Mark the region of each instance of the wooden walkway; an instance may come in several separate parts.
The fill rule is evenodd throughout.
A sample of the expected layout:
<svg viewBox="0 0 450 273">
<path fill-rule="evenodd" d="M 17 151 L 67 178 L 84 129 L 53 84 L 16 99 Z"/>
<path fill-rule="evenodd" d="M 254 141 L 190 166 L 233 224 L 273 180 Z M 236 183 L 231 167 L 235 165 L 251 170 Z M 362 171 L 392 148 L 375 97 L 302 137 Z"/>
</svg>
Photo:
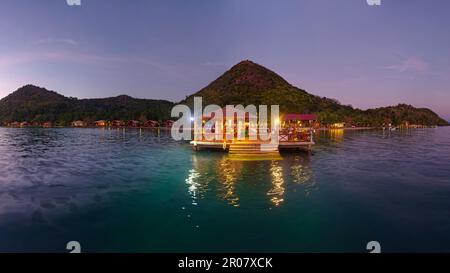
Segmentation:
<svg viewBox="0 0 450 273">
<path fill-rule="evenodd" d="M 219 149 L 228 151 L 231 154 L 274 154 L 278 153 L 282 149 L 303 149 L 312 150 L 312 145 L 316 144 L 314 142 L 290 141 L 282 141 L 277 144 L 273 144 L 269 142 L 255 141 L 250 141 L 234 141 L 230 142 L 216 141 L 192 141 L 190 142 L 194 150 L 211 149 Z"/>
</svg>

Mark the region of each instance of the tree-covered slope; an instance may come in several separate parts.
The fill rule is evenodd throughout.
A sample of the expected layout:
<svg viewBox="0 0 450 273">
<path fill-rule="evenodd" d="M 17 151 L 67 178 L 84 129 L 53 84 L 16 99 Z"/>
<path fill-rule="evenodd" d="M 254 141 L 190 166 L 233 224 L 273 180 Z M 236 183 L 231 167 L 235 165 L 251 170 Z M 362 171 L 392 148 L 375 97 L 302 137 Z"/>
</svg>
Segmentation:
<svg viewBox="0 0 450 273">
<path fill-rule="evenodd" d="M 411 106 L 405 107 L 405 105 L 363 111 L 349 106 L 340 104 L 337 100 L 316 96 L 294 86 L 272 71 L 256 63 L 246 60 L 237 64 L 203 89 L 189 96 L 182 102 L 192 106 L 194 96 L 201 96 L 203 100 L 203 105 L 216 104 L 220 106 L 241 104 L 246 105 L 252 104 L 257 105 L 279 105 L 281 113 L 316 113 L 322 123 L 327 124 L 338 122 L 345 122 L 357 126 L 380 126 L 392 116 L 392 124 L 398 124 L 405 121 L 416 124 L 431 125 L 449 125 L 446 121 L 442 119 L 429 109 L 418 109 Z"/>
<path fill-rule="evenodd" d="M 281 113 L 313 113 L 317 114 L 321 123 L 326 125 L 338 122 L 345 122 L 349 125 L 360 126 L 380 126 L 387 123 L 396 125 L 408 122 L 412 124 L 444 126 L 449 124 L 431 110 L 403 104 L 387 107 L 365 110 L 355 109 L 349 105 L 344 105 L 333 99 L 316 96 L 294 86 L 272 71 L 262 66 L 247 60 L 237 64 L 203 89 L 189 96 L 182 102 L 192 107 L 194 96 L 201 96 L 203 100 L 203 106 L 210 104 L 216 104 L 221 106 L 241 104 L 245 106 L 250 104 L 259 105 L 279 105 Z M 0 100 L 0 122 L 22 121 L 39 122 L 51 121 L 63 125 L 75 120 L 81 120 L 92 121 L 100 119 L 144 120 L 148 119 L 165 120 L 170 118 L 170 111 L 174 103 L 162 100 L 138 99 L 123 95 L 109 98 L 89 99 L 68 98 L 55 92 L 31 85 L 27 85 Z"/>
<path fill-rule="evenodd" d="M 137 119 L 147 119 L 164 120 L 168 118 L 173 104 L 172 102 L 161 100 L 138 99 L 123 95 L 115 97 L 98 99 L 83 99 L 69 98 L 61 95 L 53 91 L 31 85 L 26 85 L 4 98 L 0 100 L 0 122 L 22 121 L 35 122 L 45 122 L 47 121 L 56 122 L 62 125 L 67 124 L 74 120 L 83 120 L 92 121 L 100 119 L 109 119 L 107 120 L 120 119 L 128 120 Z"/>
</svg>

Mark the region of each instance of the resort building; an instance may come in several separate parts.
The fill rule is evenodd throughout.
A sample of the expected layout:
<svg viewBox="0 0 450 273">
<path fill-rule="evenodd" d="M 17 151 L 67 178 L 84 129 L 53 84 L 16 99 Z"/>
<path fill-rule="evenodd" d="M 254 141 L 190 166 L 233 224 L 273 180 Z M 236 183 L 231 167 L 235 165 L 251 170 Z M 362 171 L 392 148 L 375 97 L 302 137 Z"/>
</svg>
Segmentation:
<svg viewBox="0 0 450 273">
<path fill-rule="evenodd" d="M 114 120 L 111 122 L 111 126 L 114 127 L 121 127 L 125 126 L 125 122 L 122 120 Z"/>
<path fill-rule="evenodd" d="M 211 124 L 212 114 L 207 112 L 202 118 L 202 125 L 201 136 L 198 130 L 194 135 L 194 140 L 190 142 L 195 150 L 207 148 L 228 150 L 230 154 L 253 154 L 257 155 L 266 154 L 274 155 L 278 154 L 279 149 L 287 149 L 292 148 L 296 149 L 303 148 L 310 149 L 314 143 L 312 126 L 317 118 L 314 114 L 296 114 L 294 113 L 282 115 L 274 123 L 280 126 L 275 141 L 267 140 L 261 137 L 261 126 L 267 127 L 271 124 L 265 125 L 260 124 L 256 115 L 236 109 L 231 113 L 227 113 L 226 109 L 222 108 L 223 118 L 222 123 L 216 119 L 215 124 Z M 214 135 L 220 135 L 221 132 L 224 136 L 219 139 L 211 137 Z M 267 128 L 268 134 L 274 134 L 273 128 Z M 250 135 L 257 137 L 251 139 Z M 231 128 L 231 132 L 226 131 Z M 275 136 L 271 135 L 272 139 Z"/>
<path fill-rule="evenodd" d="M 145 122 L 145 127 L 154 128 L 160 127 L 160 125 L 158 121 L 153 120 L 149 120 Z"/>
<path fill-rule="evenodd" d="M 172 126 L 174 122 L 175 121 L 169 120 L 168 120 L 164 122 L 164 127 L 168 128 L 172 128 Z"/>
<path fill-rule="evenodd" d="M 140 122 L 136 120 L 130 120 L 129 122 L 128 120 L 127 126 L 132 127 L 138 127 L 140 126 Z"/>
<path fill-rule="evenodd" d="M 22 121 L 19 125 L 19 127 L 27 127 L 31 125 L 27 122 L 25 120 L 23 123 Z"/>
<path fill-rule="evenodd" d="M 313 142 L 312 128 L 316 119 L 317 121 L 317 116 L 313 114 L 296 114 L 292 113 L 290 114 L 286 114 L 282 116 L 282 121 L 279 140 L 281 142 L 294 142 L 292 143 L 301 142 Z"/>
<path fill-rule="evenodd" d="M 344 122 L 341 122 L 337 123 L 333 123 L 330 127 L 333 129 L 341 129 L 345 127 L 345 123 Z"/>
<path fill-rule="evenodd" d="M 94 122 L 96 126 L 100 127 L 104 127 L 108 126 L 108 122 L 104 120 L 99 120 Z"/>
<path fill-rule="evenodd" d="M 44 122 L 42 125 L 42 127 L 47 128 L 51 128 L 53 126 L 52 122 Z"/>
<path fill-rule="evenodd" d="M 8 123 L 8 126 L 11 127 L 20 127 L 20 124 L 22 123 L 15 121 L 13 122 Z"/>
<path fill-rule="evenodd" d="M 79 120 L 75 121 L 74 121 L 71 123 L 72 127 L 87 127 L 87 123 L 83 121 Z"/>
</svg>

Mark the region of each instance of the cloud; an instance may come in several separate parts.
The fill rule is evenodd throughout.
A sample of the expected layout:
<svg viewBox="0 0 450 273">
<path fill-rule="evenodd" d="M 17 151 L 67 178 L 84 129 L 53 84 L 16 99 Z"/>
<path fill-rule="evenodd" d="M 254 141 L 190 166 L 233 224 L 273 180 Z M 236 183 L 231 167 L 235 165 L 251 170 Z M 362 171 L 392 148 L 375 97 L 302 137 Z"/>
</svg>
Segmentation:
<svg viewBox="0 0 450 273">
<path fill-rule="evenodd" d="M 203 66 L 209 66 L 224 67 L 229 66 L 229 64 L 228 63 L 220 62 L 215 62 L 207 61 L 200 64 Z"/>
<path fill-rule="evenodd" d="M 73 46 L 77 46 L 79 44 L 74 40 L 70 39 L 52 38 L 47 38 L 45 39 L 41 39 L 33 42 L 33 44 L 38 45 L 58 44 L 64 44 Z"/>
<path fill-rule="evenodd" d="M 73 51 L 46 51 L 32 52 L 28 51 L 24 52 L 19 52 L 2 56 L 0 54 L 0 67 L 5 67 L 15 65 L 20 65 L 33 62 L 50 61 L 58 61 L 65 62 L 89 64 L 108 63 L 123 62 L 138 63 L 147 65 L 158 66 L 158 63 L 138 56 L 109 56 L 97 54 L 85 53 L 81 53 Z"/>
<path fill-rule="evenodd" d="M 385 69 L 391 70 L 399 72 L 417 72 L 421 73 L 429 71 L 429 65 L 427 62 L 420 58 L 416 56 L 411 56 L 407 58 L 396 64 L 390 65 L 385 67 Z"/>
<path fill-rule="evenodd" d="M 19 65 L 33 62 L 48 61 L 68 61 L 82 63 L 93 62 L 102 60 L 102 57 L 94 55 L 85 54 L 81 54 L 73 52 L 57 51 L 52 52 L 18 52 L 13 54 L 9 54 L 4 56 L 0 56 L 0 67 L 7 67 L 15 65 Z"/>
<path fill-rule="evenodd" d="M 112 65 L 116 64 L 123 65 L 142 65 L 151 67 L 165 74 L 173 76 L 182 79 L 187 79 L 186 71 L 190 68 L 177 65 L 171 65 L 159 62 L 152 59 L 147 56 L 136 54 L 102 55 L 97 53 L 85 53 L 68 50 L 58 50 L 56 51 L 28 51 L 11 53 L 6 55 L 0 55 L 0 69 L 9 68 L 13 66 L 19 66 L 31 63 L 50 62 L 63 62 L 69 64 L 76 63 L 86 65 Z"/>
</svg>

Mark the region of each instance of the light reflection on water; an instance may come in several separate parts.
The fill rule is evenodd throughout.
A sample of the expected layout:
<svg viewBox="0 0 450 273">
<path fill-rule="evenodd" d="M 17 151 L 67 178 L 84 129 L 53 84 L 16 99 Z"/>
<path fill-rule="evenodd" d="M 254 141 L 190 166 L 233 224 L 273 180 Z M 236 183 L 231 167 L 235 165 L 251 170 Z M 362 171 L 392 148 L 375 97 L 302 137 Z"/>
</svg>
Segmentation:
<svg viewBox="0 0 450 273">
<path fill-rule="evenodd" d="M 200 175 L 195 169 L 193 169 L 189 171 L 189 175 L 187 179 L 186 180 L 186 184 L 188 184 L 188 191 L 192 197 L 193 201 L 192 202 L 193 205 L 197 205 L 197 197 L 199 189 L 200 184 L 196 181 L 199 179 Z"/>
<path fill-rule="evenodd" d="M 272 187 L 267 193 L 268 196 L 271 197 L 270 200 L 275 206 L 279 206 L 284 200 L 283 195 L 284 197 L 285 190 L 284 186 L 285 182 L 283 176 L 283 170 L 281 166 L 275 161 L 274 160 L 271 164 L 270 170 L 272 179 Z"/>
<path fill-rule="evenodd" d="M 217 166 L 218 170 L 218 179 L 221 186 L 219 190 L 219 195 L 218 193 L 219 198 L 226 200 L 231 206 L 239 207 L 239 197 L 236 192 L 236 183 L 238 179 L 242 172 L 242 162 L 232 161 L 227 158 L 227 156 L 223 156 L 218 162 Z"/>
<path fill-rule="evenodd" d="M 344 129 L 332 129 L 325 133 L 328 133 L 330 139 L 335 142 L 342 142 L 344 139 Z"/>
<path fill-rule="evenodd" d="M 189 170 L 188 175 L 185 181 L 187 185 L 187 190 L 192 199 L 192 204 L 196 205 L 210 192 L 234 207 L 240 207 L 241 195 L 247 195 L 249 183 L 257 191 L 265 188 L 265 193 L 260 193 L 259 199 L 267 196 L 268 204 L 272 204 L 275 207 L 280 206 L 285 200 L 286 183 L 292 184 L 292 186 L 301 186 L 304 190 L 305 196 L 309 195 L 312 190 L 316 185 L 313 176 L 312 171 L 308 165 L 308 154 L 301 152 L 289 153 L 284 156 L 287 158 L 285 163 L 277 157 L 273 161 L 266 158 L 262 161 L 239 161 L 225 153 L 195 152 L 192 156 L 192 164 L 193 168 Z M 286 182 L 284 176 L 288 176 Z M 251 183 L 255 181 L 256 179 L 257 183 Z"/>
</svg>

